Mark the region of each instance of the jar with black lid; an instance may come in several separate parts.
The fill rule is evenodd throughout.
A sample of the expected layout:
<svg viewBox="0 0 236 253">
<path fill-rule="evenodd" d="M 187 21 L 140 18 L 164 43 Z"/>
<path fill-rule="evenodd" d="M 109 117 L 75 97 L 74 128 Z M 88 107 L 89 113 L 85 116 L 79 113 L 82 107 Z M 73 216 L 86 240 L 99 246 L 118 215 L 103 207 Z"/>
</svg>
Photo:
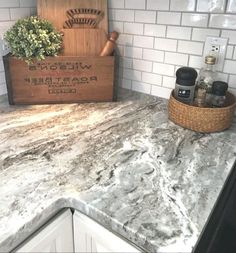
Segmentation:
<svg viewBox="0 0 236 253">
<path fill-rule="evenodd" d="M 228 84 L 225 82 L 219 81 L 215 81 L 217 82 L 213 82 L 212 89 L 212 96 L 211 103 L 213 107 L 224 107 L 225 105 L 226 97 L 226 93 L 228 89 Z"/>
<path fill-rule="evenodd" d="M 183 68 L 179 68 L 176 73 L 176 81 L 175 90 L 174 95 L 175 93 L 175 98 L 180 101 L 185 103 L 190 104 L 193 102 L 194 97 L 195 85 L 198 74 L 196 70 L 194 68 L 186 67 L 181 67 Z"/>
</svg>

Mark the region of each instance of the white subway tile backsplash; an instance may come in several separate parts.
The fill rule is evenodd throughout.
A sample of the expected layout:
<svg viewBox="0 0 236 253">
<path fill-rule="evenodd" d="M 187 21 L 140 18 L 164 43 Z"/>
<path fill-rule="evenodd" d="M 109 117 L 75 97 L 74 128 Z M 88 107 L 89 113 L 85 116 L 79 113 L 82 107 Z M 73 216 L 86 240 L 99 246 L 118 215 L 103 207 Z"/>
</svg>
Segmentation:
<svg viewBox="0 0 236 253">
<path fill-rule="evenodd" d="M 236 96 L 236 89 L 230 88 L 229 90 L 233 95 L 234 93 L 235 98 Z"/>
<path fill-rule="evenodd" d="M 136 70 L 128 69 L 125 68 L 123 71 L 123 76 L 126 80 L 127 79 L 138 81 L 141 81 L 141 72 Z"/>
<path fill-rule="evenodd" d="M 236 46 L 236 31 L 224 30 L 223 29 L 221 36 L 221 37 L 225 38 L 229 38 L 229 44 L 235 44 Z"/>
<path fill-rule="evenodd" d="M 124 3 L 125 0 L 108 0 L 108 8 L 114 8 L 112 9 L 120 8 L 124 8 L 125 4 Z"/>
<path fill-rule="evenodd" d="M 133 68 L 136 70 L 144 71 L 147 72 L 151 72 L 152 70 L 152 62 L 148 61 L 141 60 L 135 59 L 133 61 Z"/>
<path fill-rule="evenodd" d="M 1 0 L 0 3 L 0 8 L 6 8 L 13 7 L 17 7 L 21 6 L 19 4 L 19 0 Z"/>
<path fill-rule="evenodd" d="M 170 10 L 175 11 L 194 11 L 195 7 L 195 0 L 171 0 L 170 9 Z"/>
<path fill-rule="evenodd" d="M 178 46 L 178 50 L 176 51 L 183 53 L 189 54 L 202 55 L 203 51 L 203 43 L 198 42 L 184 41 L 179 41 Z"/>
<path fill-rule="evenodd" d="M 143 59 L 151 61 L 162 62 L 164 61 L 164 53 L 165 52 L 156 50 L 148 49 L 143 49 Z"/>
<path fill-rule="evenodd" d="M 188 55 L 186 54 L 174 53 L 170 52 L 166 52 L 165 55 L 165 63 L 167 63 L 177 65 L 187 66 L 188 62 Z"/>
<path fill-rule="evenodd" d="M 226 0 L 197 0 L 197 11 L 200 12 L 206 12 L 219 13 L 223 13 L 225 9 L 226 4 Z"/>
<path fill-rule="evenodd" d="M 161 12 L 159 11 L 157 15 L 157 24 L 161 24 L 176 25 L 180 25 L 181 17 L 181 13 L 179 12 Z"/>
<path fill-rule="evenodd" d="M 227 8 L 227 12 L 232 13 L 236 13 L 236 0 L 228 0 Z"/>
<path fill-rule="evenodd" d="M 153 37 L 141 36 L 134 36 L 134 46 L 146 48 L 153 48 L 154 43 L 154 39 Z"/>
<path fill-rule="evenodd" d="M 125 0 L 125 8 L 130 9 L 145 9 L 145 0 Z"/>
<path fill-rule="evenodd" d="M 134 22 L 134 12 L 135 14 L 134 10 L 122 10 L 114 9 L 113 11 L 113 9 L 109 11 L 109 18 L 110 20 L 121 21 Z"/>
<path fill-rule="evenodd" d="M 236 89 L 236 75 L 230 75 L 229 78 L 229 86 L 232 88 Z"/>
<path fill-rule="evenodd" d="M 121 87 L 125 88 L 126 89 L 132 89 L 132 81 L 127 79 L 122 79 L 121 82 Z"/>
<path fill-rule="evenodd" d="M 162 25 L 149 24 L 145 24 L 144 31 L 144 35 L 158 37 L 165 37 L 166 33 L 166 26 Z"/>
<path fill-rule="evenodd" d="M 233 57 L 234 47 L 232 46 L 227 46 L 226 54 L 226 58 L 228 59 L 232 59 Z"/>
<path fill-rule="evenodd" d="M 124 46 L 120 45 L 117 45 L 115 49 L 116 54 L 119 56 L 124 56 Z"/>
<path fill-rule="evenodd" d="M 143 24 L 135 23 L 124 23 L 124 33 L 131 34 L 133 34 L 142 35 L 144 31 L 144 26 Z"/>
<path fill-rule="evenodd" d="M 10 20 L 10 13 L 9 9 L 8 9 L 2 8 L 4 9 L 0 9 L 0 21 L 5 21 Z"/>
<path fill-rule="evenodd" d="M 132 89 L 135 91 L 144 93 L 149 94 L 151 93 L 151 85 L 147 83 L 138 82 L 136 81 L 132 81 Z"/>
<path fill-rule="evenodd" d="M 37 14 L 37 8 L 35 6 L 34 8 L 30 8 L 30 15 L 36 16 Z"/>
<path fill-rule="evenodd" d="M 225 63 L 224 69 L 224 73 L 235 74 L 236 74 L 236 61 L 230 60 L 226 60 Z"/>
<path fill-rule="evenodd" d="M 216 14 L 212 14 L 210 18 L 210 22 L 209 26 L 212 27 L 224 29 L 236 29 L 236 16 L 234 15 Z"/>
<path fill-rule="evenodd" d="M 1 58 L 0 60 L 0 72 L 3 72 L 4 70 L 3 60 Z"/>
<path fill-rule="evenodd" d="M 163 76 L 159 75 L 156 74 L 143 72 L 142 75 L 142 81 L 150 84 L 157 85 L 161 85 L 162 83 L 162 77 Z"/>
<path fill-rule="evenodd" d="M 151 91 L 151 95 L 156 96 L 162 97 L 168 99 L 169 99 L 172 91 L 172 89 L 167 88 L 153 85 Z"/>
<path fill-rule="evenodd" d="M 177 40 L 169 39 L 156 38 L 155 41 L 155 49 L 167 51 L 172 51 L 176 52 L 177 46 Z"/>
<path fill-rule="evenodd" d="M 173 89 L 175 88 L 176 78 L 177 77 L 173 77 L 163 76 L 163 87 L 170 88 L 168 89 Z"/>
<path fill-rule="evenodd" d="M 189 64 L 189 66 L 195 68 L 199 69 L 203 67 L 204 63 L 203 57 L 202 56 L 198 56 L 190 55 Z"/>
<path fill-rule="evenodd" d="M 1 32 L 5 33 L 8 29 L 14 25 L 15 21 L 1 21 L 0 19 L 0 32 Z"/>
<path fill-rule="evenodd" d="M 236 92 L 236 87 L 231 85 L 235 82 L 236 70 L 236 0 L 130 0 L 109 0 L 110 26 L 110 30 L 119 30 L 121 33 L 121 37 L 118 41 L 118 45 L 121 51 L 120 65 L 122 70 L 119 77 L 121 81 L 121 86 L 133 89 L 139 91 L 168 98 L 171 91 L 175 86 L 175 73 L 178 68 L 184 66 L 189 66 L 194 68 L 199 72 L 200 68 L 204 66 L 203 52 L 204 44 L 207 36 L 229 38 L 229 45 L 227 45 L 226 59 L 224 68 L 224 72 L 218 73 L 218 80 L 230 81 L 232 90 Z"/>
<path fill-rule="evenodd" d="M 135 22 L 150 23 L 156 23 L 156 12 L 154 11 L 135 11 Z"/>
<path fill-rule="evenodd" d="M 147 9 L 150 10 L 169 10 L 169 0 L 147 0 Z"/>
<path fill-rule="evenodd" d="M 37 4 L 37 0 L 20 0 L 20 7 L 35 7 Z M 8 2 L 13 1 L 11 0 Z"/>
<path fill-rule="evenodd" d="M 217 72 L 216 75 L 218 81 L 221 81 L 228 82 L 228 79 L 229 75 L 225 73 Z"/>
<path fill-rule="evenodd" d="M 201 27 L 207 27 L 208 23 L 208 14 L 204 14 L 188 13 L 183 13 L 182 16 L 182 25 L 186 26 Z"/>
<path fill-rule="evenodd" d="M 186 40 L 190 40 L 191 36 L 191 31 L 192 29 L 188 27 L 174 26 L 168 26 L 167 29 L 167 38 L 182 39 Z"/>
<path fill-rule="evenodd" d="M 133 37 L 132 35 L 122 34 L 119 36 L 117 43 L 118 41 L 118 44 L 123 45 L 132 45 L 133 41 Z"/>
<path fill-rule="evenodd" d="M 236 47 L 234 47 L 233 59 L 236 60 Z"/>
<path fill-rule="evenodd" d="M 128 46 L 124 48 L 124 56 L 137 59 L 142 59 L 143 50 L 142 48 L 130 47 L 128 47 Z"/>
<path fill-rule="evenodd" d="M 130 70 L 133 66 L 133 60 L 130 58 L 121 57 L 120 60 L 120 66 L 123 68 L 130 68 Z"/>
<path fill-rule="evenodd" d="M 11 20 L 17 20 L 25 17 L 29 17 L 30 15 L 30 8 L 11 8 L 10 11 Z"/>
<path fill-rule="evenodd" d="M 123 33 L 124 31 L 124 23 L 122 22 L 114 21 L 110 21 L 109 24 L 109 30 L 110 32 L 115 31 L 117 31 L 119 33 Z"/>
<path fill-rule="evenodd" d="M 3 95 L 1 94 L 6 94 L 7 92 L 7 88 L 5 84 L 0 84 L 0 94 Z"/>
<path fill-rule="evenodd" d="M 153 63 L 153 72 L 157 74 L 163 75 L 172 76 L 174 75 L 174 71 L 175 69 L 174 65 L 165 64 L 161 63 Z"/>
<path fill-rule="evenodd" d="M 0 84 L 5 84 L 6 80 L 5 79 L 5 73 L 4 72 L 0 72 Z"/>
<path fill-rule="evenodd" d="M 202 41 L 205 42 L 207 36 L 218 37 L 219 37 L 220 33 L 220 30 L 216 29 L 211 29 L 197 28 L 193 28 L 192 36 L 192 40 L 198 41 Z"/>
</svg>

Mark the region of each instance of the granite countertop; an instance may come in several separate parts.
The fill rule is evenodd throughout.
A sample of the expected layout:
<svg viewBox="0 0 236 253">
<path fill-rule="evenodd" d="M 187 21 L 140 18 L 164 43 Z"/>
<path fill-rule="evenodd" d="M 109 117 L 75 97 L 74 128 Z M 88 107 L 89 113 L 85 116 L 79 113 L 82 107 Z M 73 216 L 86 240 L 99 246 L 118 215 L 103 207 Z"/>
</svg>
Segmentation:
<svg viewBox="0 0 236 253">
<path fill-rule="evenodd" d="M 177 126 L 168 120 L 166 100 L 123 90 L 118 102 L 112 103 L 57 105 L 31 106 L 9 106 L 6 97 L 0 97 L 0 251 L 8 251 L 14 248 L 61 208 L 72 207 L 86 214 L 112 231 L 126 238 L 146 251 L 169 252 L 190 252 L 195 245 L 236 158 L 236 119 L 231 129 L 221 133 L 205 134 L 196 133 Z"/>
</svg>

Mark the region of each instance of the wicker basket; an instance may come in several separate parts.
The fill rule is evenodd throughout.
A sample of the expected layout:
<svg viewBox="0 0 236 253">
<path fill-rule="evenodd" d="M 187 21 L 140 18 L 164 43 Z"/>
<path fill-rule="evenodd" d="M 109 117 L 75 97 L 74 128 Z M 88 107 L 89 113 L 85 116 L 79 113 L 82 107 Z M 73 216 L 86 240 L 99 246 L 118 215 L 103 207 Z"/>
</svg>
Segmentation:
<svg viewBox="0 0 236 253">
<path fill-rule="evenodd" d="M 227 94 L 226 103 L 226 107 L 222 108 L 201 108 L 189 105 L 182 103 L 177 100 L 173 97 L 174 92 L 172 92 L 169 102 L 169 119 L 175 123 L 185 128 L 193 130 L 197 132 L 207 133 L 218 132 L 228 129 L 231 125 L 233 120 L 236 106 L 236 99 L 234 95 L 230 93 Z"/>
</svg>

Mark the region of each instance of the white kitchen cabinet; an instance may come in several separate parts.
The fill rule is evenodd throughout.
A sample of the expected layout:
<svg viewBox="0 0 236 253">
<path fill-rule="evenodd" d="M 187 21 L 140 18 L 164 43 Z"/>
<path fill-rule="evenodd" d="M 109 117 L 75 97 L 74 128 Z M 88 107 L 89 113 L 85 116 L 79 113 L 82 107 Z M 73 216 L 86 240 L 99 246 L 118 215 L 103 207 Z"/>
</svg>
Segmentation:
<svg viewBox="0 0 236 253">
<path fill-rule="evenodd" d="M 17 252 L 70 252 L 74 252 L 73 233 L 73 219 L 72 215 L 71 210 L 67 209 L 69 210 L 64 211 L 58 215 L 54 218 L 41 229 L 32 236 L 21 246 L 15 251 Z"/>
<path fill-rule="evenodd" d="M 130 252 L 135 253 L 140 251 L 128 243 L 112 233 L 91 219 L 79 212 L 75 211 L 73 215 L 70 209 L 68 209 L 60 213 L 35 233 L 14 251 L 19 253 L 28 252 L 39 252 L 62 253 L 66 252 L 87 253 L 123 252 L 127 253 Z"/>
<path fill-rule="evenodd" d="M 131 253 L 137 252 L 141 252 L 136 248 L 112 233 L 103 227 L 86 216 L 76 211 L 73 218 L 74 230 L 74 244 L 75 252 L 89 252 L 95 253 L 104 252 L 102 253 L 109 252 L 133 252 Z"/>
</svg>

